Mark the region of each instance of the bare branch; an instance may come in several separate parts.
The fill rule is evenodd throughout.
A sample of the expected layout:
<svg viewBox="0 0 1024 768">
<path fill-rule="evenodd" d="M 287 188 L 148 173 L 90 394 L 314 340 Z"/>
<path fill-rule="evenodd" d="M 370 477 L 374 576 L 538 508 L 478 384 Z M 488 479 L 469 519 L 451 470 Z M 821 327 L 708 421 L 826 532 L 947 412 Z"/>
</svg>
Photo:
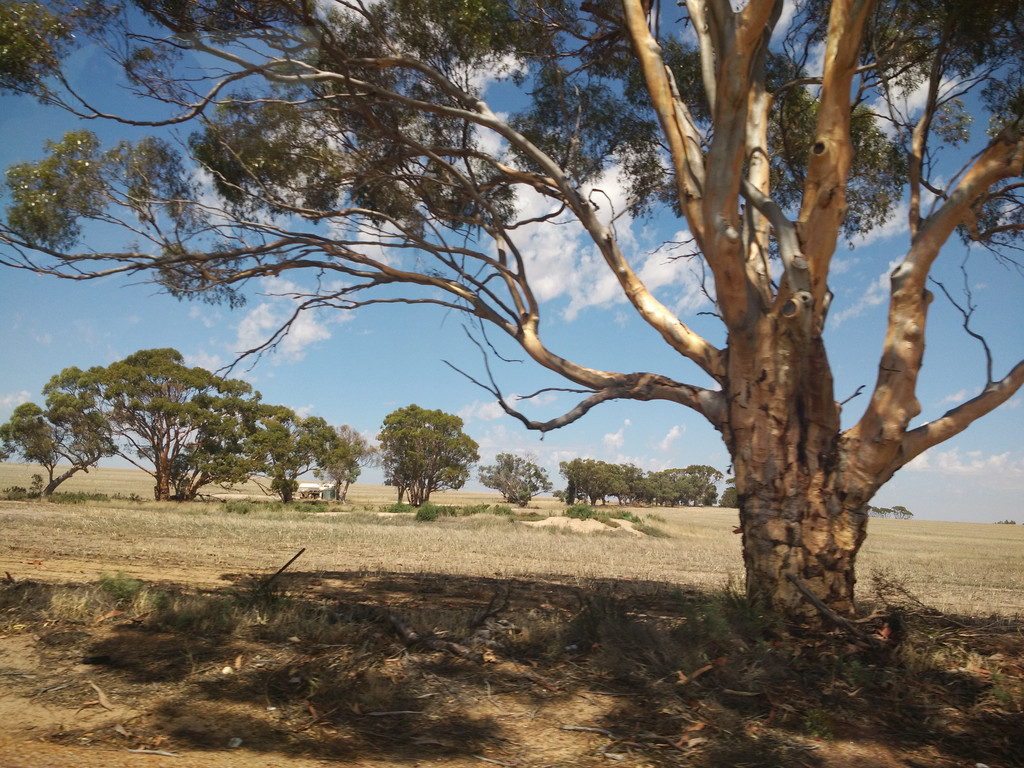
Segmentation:
<svg viewBox="0 0 1024 768">
<path fill-rule="evenodd" d="M 493 376 L 487 355 L 481 344 L 470 335 L 470 339 L 480 350 L 490 384 L 485 384 L 445 360 L 448 366 L 494 396 L 506 413 L 520 420 L 527 428 L 545 433 L 576 421 L 597 405 L 613 399 L 658 400 L 667 400 L 679 403 L 695 409 L 714 423 L 722 417 L 722 407 L 721 394 L 678 383 L 659 375 L 647 373 L 619 374 L 603 374 L 606 383 L 566 413 L 554 419 L 542 422 L 529 419 L 508 404 Z M 581 392 L 588 390 L 562 390 Z"/>
<path fill-rule="evenodd" d="M 986 387 L 992 383 L 993 369 L 993 360 L 990 348 L 985 338 L 970 328 L 970 322 L 976 307 L 969 284 L 965 260 L 960 267 L 964 281 L 963 292 L 967 303 L 963 306 L 954 299 L 943 283 L 932 277 L 931 282 L 939 287 L 948 300 L 960 313 L 963 319 L 962 325 L 966 333 L 977 340 L 982 346 L 986 360 Z"/>
<path fill-rule="evenodd" d="M 965 429 L 976 420 L 989 413 L 1007 401 L 1024 386 L 1024 361 L 1020 361 L 1003 379 L 991 383 L 977 396 L 948 411 L 940 418 L 907 432 L 902 441 L 899 452 L 886 470 L 885 478 L 926 450 L 951 438 Z"/>
</svg>

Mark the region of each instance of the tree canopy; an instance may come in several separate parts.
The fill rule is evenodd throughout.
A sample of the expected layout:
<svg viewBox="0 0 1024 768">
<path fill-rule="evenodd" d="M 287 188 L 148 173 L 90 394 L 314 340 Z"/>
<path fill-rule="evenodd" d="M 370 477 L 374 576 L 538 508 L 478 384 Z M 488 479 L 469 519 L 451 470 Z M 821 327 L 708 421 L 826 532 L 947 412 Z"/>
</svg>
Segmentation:
<svg viewBox="0 0 1024 768">
<path fill-rule="evenodd" d="M 508 503 L 514 503 L 524 508 L 537 494 L 550 491 L 552 487 L 546 471 L 528 458 L 508 453 L 500 453 L 496 455 L 494 464 L 481 467 L 478 474 L 479 482 L 486 487 L 497 490 Z"/>
<path fill-rule="evenodd" d="M 108 423 L 95 407 L 92 397 L 78 386 L 75 371 L 67 371 L 51 379 L 44 392 L 47 396 L 45 410 L 31 401 L 16 407 L 9 422 L 0 426 L 0 459 L 16 455 L 31 463 L 39 464 L 47 470 L 47 481 L 41 489 L 42 496 L 50 496 L 60 484 L 80 471 L 86 472 L 102 458 L 115 452 Z M 60 465 L 67 465 L 58 475 L 57 470 Z"/>
<path fill-rule="evenodd" d="M 299 485 L 298 477 L 312 470 L 321 469 L 330 461 L 332 451 L 336 447 L 337 433 L 323 418 L 315 416 L 302 417 L 286 406 L 264 406 L 260 408 L 257 428 L 246 441 L 246 453 L 251 463 L 251 473 L 263 475 L 270 478 L 269 490 L 279 495 L 284 503 L 291 502 Z"/>
<path fill-rule="evenodd" d="M 0 62 L 0 85 L 87 118 L 153 129 L 151 136 L 105 145 L 85 127 L 48 142 L 44 158 L 8 169 L 2 263 L 75 279 L 120 273 L 145 275 L 178 296 L 239 302 L 247 281 L 304 269 L 316 284 L 296 297 L 301 310 L 413 302 L 463 314 L 485 361 L 470 376 L 528 428 L 545 432 L 571 423 L 602 403 L 620 399 L 673 402 L 702 415 L 720 432 L 734 464 L 748 588 L 795 620 L 816 620 L 808 591 L 842 614 L 854 611 L 855 558 L 866 533 L 869 500 L 899 468 L 1008 400 L 1024 384 L 1024 361 L 997 372 L 987 344 L 983 390 L 926 423 L 915 424 L 934 265 L 953 240 L 974 243 L 1013 269 L 1023 233 L 1024 11 L 1019 1 L 690 0 L 678 8 L 640 0 L 550 3 L 537 0 L 383 0 L 371 4 L 290 0 L 135 1 L 84 5 L 67 14 L 60 3 L 7 3 L 0 20 L 8 40 Z M 584 233 L 636 314 L 667 346 L 656 370 L 606 370 L 549 345 L 539 284 L 544 268 L 525 249 L 530 234 L 561 227 Z M 875 228 L 903 216 L 909 236 L 888 283 L 887 331 L 872 365 L 877 379 L 851 426 L 842 426 L 824 334 L 832 301 L 833 255 L 843 239 Z M 630 214 L 682 218 L 688 257 L 701 264 L 720 330 L 712 337 L 672 310 L 673 301 L 644 283 L 605 186 L 622 184 Z M 579 401 L 550 419 L 528 415 L 532 399 L 507 399 L 492 368 L 501 339 L 567 382 Z M 104 111 L 70 91 L 60 72 L 69 50 L 92 41 L 119 60 L 132 93 L 131 103 Z M 94 252 L 85 244 L 91 226 L 125 227 L 125 247 Z M 266 340 L 277 344 L 295 318 Z M 165 128 L 187 131 L 178 142 Z"/>
<path fill-rule="evenodd" d="M 478 444 L 462 431 L 463 421 L 457 416 L 438 410 L 428 410 L 413 404 L 392 412 L 386 417 L 379 435 L 381 460 L 387 484 L 397 486 L 399 503 L 408 492 L 409 504 L 420 506 L 428 501 L 433 491 L 462 488 L 469 477 L 471 468 L 479 459 Z"/>
<path fill-rule="evenodd" d="M 319 467 L 313 471 L 317 477 L 329 479 L 334 485 L 334 499 L 345 502 L 349 486 L 358 479 L 363 467 L 377 460 L 377 450 L 357 431 L 347 425 L 334 428 L 334 435 L 327 445 L 325 454 L 319 458 Z"/>
<path fill-rule="evenodd" d="M 247 476 L 246 468 L 239 464 L 241 442 L 252 423 L 259 397 L 245 381 L 218 377 L 206 369 L 184 365 L 184 357 L 175 349 L 139 350 L 108 366 L 96 366 L 84 372 L 72 368 L 62 372 L 61 377 L 88 393 L 94 407 L 108 424 L 118 455 L 154 477 L 154 495 L 157 500 L 167 500 L 176 495 L 191 499 L 201 486 L 208 483 L 237 481 Z"/>
</svg>

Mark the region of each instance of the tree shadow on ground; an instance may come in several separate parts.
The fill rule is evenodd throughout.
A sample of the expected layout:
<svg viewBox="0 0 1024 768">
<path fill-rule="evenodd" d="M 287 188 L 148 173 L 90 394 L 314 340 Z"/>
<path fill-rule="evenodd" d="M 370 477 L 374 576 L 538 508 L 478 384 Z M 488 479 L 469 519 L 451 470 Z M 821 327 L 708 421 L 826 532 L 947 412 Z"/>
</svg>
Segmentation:
<svg viewBox="0 0 1024 768">
<path fill-rule="evenodd" d="M 132 732 L 140 744 L 158 741 L 180 749 L 221 750 L 238 740 L 251 750 L 328 759 L 459 760 L 483 758 L 511 765 L 598 765 L 630 755 L 652 765 L 751 766 L 959 765 L 978 762 L 999 766 L 1024 765 L 1024 623 L 1013 619 L 967 619 L 890 604 L 874 626 L 885 641 L 879 651 L 844 633 L 812 633 L 784 626 L 771 614 L 736 592 L 702 593 L 662 583 L 613 580 L 497 579 L 428 574 L 334 572 L 281 574 L 270 591 L 259 577 L 236 577 L 233 589 L 204 593 L 168 591 L 150 612 L 113 627 L 77 627 L 64 642 L 80 650 L 106 691 L 139 701 Z"/>
</svg>

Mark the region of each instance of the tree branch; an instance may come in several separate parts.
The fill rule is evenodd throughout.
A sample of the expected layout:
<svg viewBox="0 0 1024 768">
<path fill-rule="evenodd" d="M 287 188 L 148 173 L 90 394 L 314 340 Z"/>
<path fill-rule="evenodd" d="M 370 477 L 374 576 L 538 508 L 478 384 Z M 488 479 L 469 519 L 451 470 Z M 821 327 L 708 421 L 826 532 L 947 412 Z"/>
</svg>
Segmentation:
<svg viewBox="0 0 1024 768">
<path fill-rule="evenodd" d="M 951 438 L 965 429 L 973 422 L 989 413 L 1007 401 L 1024 386 L 1024 360 L 1015 365 L 1005 377 L 986 386 L 981 394 L 948 411 L 940 418 L 907 432 L 902 441 L 899 453 L 886 469 L 886 480 L 898 469 L 926 450 Z"/>
</svg>

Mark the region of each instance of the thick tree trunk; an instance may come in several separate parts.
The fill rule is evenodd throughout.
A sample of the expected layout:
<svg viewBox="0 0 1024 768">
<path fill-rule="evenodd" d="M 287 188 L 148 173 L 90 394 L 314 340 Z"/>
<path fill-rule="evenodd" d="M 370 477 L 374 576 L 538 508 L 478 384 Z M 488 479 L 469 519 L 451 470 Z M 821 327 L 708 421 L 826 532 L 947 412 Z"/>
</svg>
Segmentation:
<svg viewBox="0 0 1024 768">
<path fill-rule="evenodd" d="M 809 477 L 804 466 L 797 465 L 788 468 L 784 474 L 774 474 L 772 493 L 748 494 L 740 497 L 740 514 L 748 594 L 766 597 L 772 606 L 790 620 L 816 625 L 821 618 L 791 579 L 796 578 L 835 612 L 841 615 L 852 615 L 855 611 L 854 593 L 856 556 L 866 535 L 867 513 L 864 504 L 855 509 L 845 508 L 836 494 Z"/>
<path fill-rule="evenodd" d="M 47 497 L 52 495 L 60 484 L 74 475 L 81 468 L 74 466 L 55 478 L 52 468 L 49 473 L 49 481 L 42 491 L 42 496 Z"/>
<path fill-rule="evenodd" d="M 153 476 L 155 480 L 154 492 L 156 501 L 167 501 L 171 499 L 171 486 L 172 462 L 168 452 L 164 448 L 157 456 L 155 463 Z"/>
<path fill-rule="evenodd" d="M 834 611 L 845 616 L 854 614 L 855 561 L 866 534 L 866 503 L 875 488 L 862 486 L 854 493 L 844 479 L 847 469 L 840 437 L 840 407 L 834 400 L 831 374 L 820 337 L 806 333 L 807 326 L 785 316 L 785 308 L 778 317 L 765 316 L 751 335 L 731 342 L 727 393 L 730 411 L 723 434 L 732 455 L 738 493 L 748 594 L 761 596 L 792 622 L 818 624 L 822 618 L 792 580 L 797 579 Z"/>
<path fill-rule="evenodd" d="M 169 501 L 171 497 L 169 473 L 157 471 L 155 478 L 156 482 L 154 488 L 154 493 L 156 501 Z"/>
</svg>

